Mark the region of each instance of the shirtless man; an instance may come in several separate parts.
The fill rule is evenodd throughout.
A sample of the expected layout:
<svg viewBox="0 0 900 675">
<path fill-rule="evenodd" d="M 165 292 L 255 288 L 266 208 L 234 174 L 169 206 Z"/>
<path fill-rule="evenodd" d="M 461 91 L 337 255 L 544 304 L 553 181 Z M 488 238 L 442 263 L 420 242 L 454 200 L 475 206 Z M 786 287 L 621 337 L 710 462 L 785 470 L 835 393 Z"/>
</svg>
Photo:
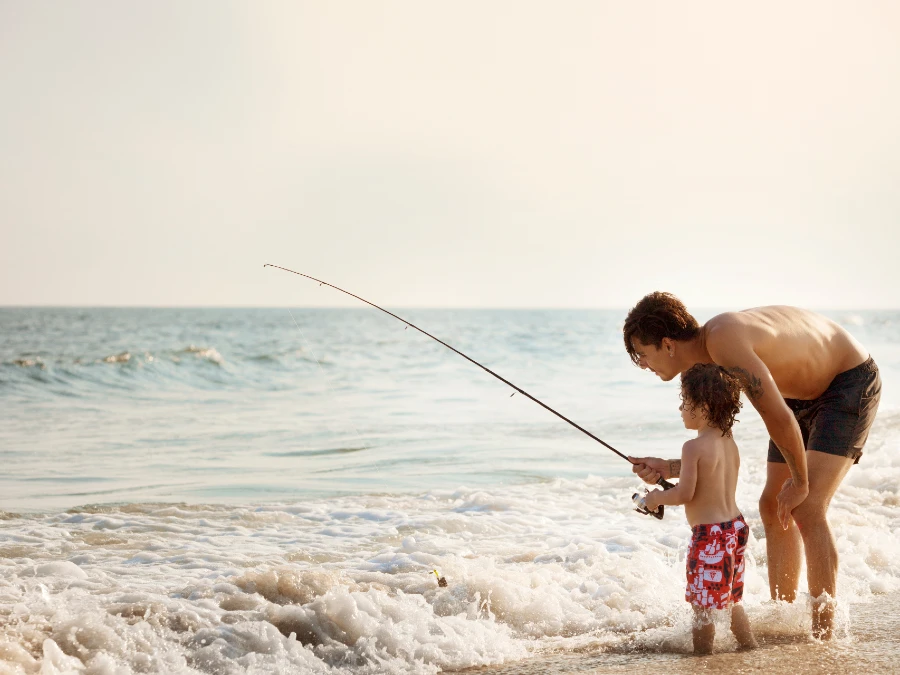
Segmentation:
<svg viewBox="0 0 900 675">
<path fill-rule="evenodd" d="M 801 561 L 801 544 L 806 554 L 809 594 L 815 599 L 812 618 L 814 636 L 828 640 L 832 635 L 838 559 L 835 543 L 826 516 L 831 499 L 852 464 L 858 463 L 879 403 L 881 386 L 878 370 L 865 348 L 835 322 L 809 311 L 788 306 L 772 306 L 720 314 L 701 326 L 674 295 L 658 292 L 646 296 L 628 313 L 623 330 L 626 349 L 635 364 L 668 381 L 698 363 L 715 363 L 744 377 L 746 394 L 763 419 L 770 437 L 766 483 L 759 503 L 766 539 L 771 598 L 792 602 L 796 597 Z M 655 458 L 633 458 L 635 472 L 648 483 L 680 476 L 680 461 Z"/>
</svg>

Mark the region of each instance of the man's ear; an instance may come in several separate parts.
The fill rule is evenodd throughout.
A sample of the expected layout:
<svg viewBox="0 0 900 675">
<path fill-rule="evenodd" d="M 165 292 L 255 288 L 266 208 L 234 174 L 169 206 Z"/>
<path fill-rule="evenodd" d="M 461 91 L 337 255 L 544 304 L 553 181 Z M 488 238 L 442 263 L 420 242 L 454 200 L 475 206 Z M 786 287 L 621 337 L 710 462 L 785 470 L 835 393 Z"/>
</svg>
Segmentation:
<svg viewBox="0 0 900 675">
<path fill-rule="evenodd" d="M 666 354 L 674 355 L 675 349 L 675 341 L 670 338 L 664 337 L 661 342 L 660 350 Z"/>
</svg>

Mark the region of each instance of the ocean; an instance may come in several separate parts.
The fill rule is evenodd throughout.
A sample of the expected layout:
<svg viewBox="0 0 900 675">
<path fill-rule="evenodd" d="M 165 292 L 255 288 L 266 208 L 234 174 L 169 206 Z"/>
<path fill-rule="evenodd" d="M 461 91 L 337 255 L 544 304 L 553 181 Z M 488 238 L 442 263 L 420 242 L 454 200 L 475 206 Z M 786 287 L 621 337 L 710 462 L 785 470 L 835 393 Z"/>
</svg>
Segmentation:
<svg viewBox="0 0 900 675">
<path fill-rule="evenodd" d="M 745 605 L 763 647 L 742 653 L 722 626 L 713 657 L 691 657 L 690 608 L 684 601 L 684 553 L 690 533 L 681 508 L 670 508 L 663 522 L 634 513 L 629 497 L 642 486 L 621 458 L 442 346 L 373 309 L 252 309 L 2 308 L 0 312 L 0 463 L 0 674 L 257 673 L 608 673 L 653 667 L 669 672 L 890 672 L 898 651 L 900 559 L 900 311 L 826 311 L 863 342 L 881 368 L 884 387 L 881 409 L 861 462 L 853 468 L 832 503 L 830 515 L 840 555 L 838 638 L 828 645 L 812 640 L 806 596 L 792 606 L 768 600 L 765 543 L 757 502 L 765 477 L 766 433 L 757 413 L 746 404 L 734 433 L 743 458 L 737 500 L 751 527 Z M 677 382 L 664 383 L 630 364 L 621 340 L 622 310 L 407 310 L 397 312 L 492 369 L 628 455 L 677 456 L 690 433 L 681 426 Z"/>
</svg>

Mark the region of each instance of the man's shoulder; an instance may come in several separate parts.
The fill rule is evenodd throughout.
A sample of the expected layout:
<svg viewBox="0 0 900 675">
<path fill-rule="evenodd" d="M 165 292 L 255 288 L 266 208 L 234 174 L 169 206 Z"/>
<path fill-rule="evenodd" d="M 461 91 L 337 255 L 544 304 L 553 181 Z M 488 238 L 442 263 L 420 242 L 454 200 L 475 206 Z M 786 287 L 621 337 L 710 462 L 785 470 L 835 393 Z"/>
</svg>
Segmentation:
<svg viewBox="0 0 900 675">
<path fill-rule="evenodd" d="M 751 317 L 748 315 L 755 310 L 746 310 L 723 312 L 712 317 L 703 325 L 708 335 L 718 332 L 718 333 L 742 329 L 748 327 L 752 322 Z"/>
<path fill-rule="evenodd" d="M 709 354 L 716 363 L 722 363 L 721 359 L 730 360 L 730 355 L 736 350 L 743 351 L 747 349 L 752 349 L 756 338 L 756 333 L 752 321 L 742 312 L 727 312 L 713 317 L 702 327 L 704 344 Z"/>
</svg>

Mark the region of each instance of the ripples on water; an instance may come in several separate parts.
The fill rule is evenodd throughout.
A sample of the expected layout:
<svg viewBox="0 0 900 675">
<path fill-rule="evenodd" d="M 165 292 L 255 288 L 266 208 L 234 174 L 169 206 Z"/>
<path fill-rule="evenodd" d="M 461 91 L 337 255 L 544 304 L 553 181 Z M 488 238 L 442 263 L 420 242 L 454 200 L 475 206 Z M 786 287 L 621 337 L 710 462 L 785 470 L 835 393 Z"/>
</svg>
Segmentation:
<svg viewBox="0 0 900 675">
<path fill-rule="evenodd" d="M 0 311 L 0 328 L 7 337 L 0 351 L 0 397 L 21 422 L 0 432 L 8 463 L 3 494 L 20 508 L 71 504 L 119 490 L 118 499 L 252 500 L 367 491 L 392 491 L 565 477 L 628 472 L 624 462 L 523 397 L 510 397 L 510 389 L 438 344 L 373 310 L 293 310 L 299 330 L 287 310 L 92 310 L 14 309 Z M 672 391 L 650 383 L 625 358 L 617 333 L 620 316 L 616 312 L 433 311 L 408 311 L 411 318 L 581 423 L 602 431 L 608 441 L 636 451 L 679 431 L 672 414 L 659 419 L 634 408 L 635 401 L 669 410 L 676 400 Z M 362 448 L 354 457 L 333 449 Z"/>
<path fill-rule="evenodd" d="M 7 421 L 0 429 L 0 566 L 0 672 L 167 672 L 222 673 L 430 672 L 529 660 L 501 671 L 528 667 L 563 673 L 654 665 L 677 671 L 689 646 L 689 610 L 683 599 L 683 553 L 689 533 L 680 508 L 660 522 L 633 514 L 628 498 L 636 486 L 623 461 L 457 356 L 390 319 L 368 310 L 293 310 L 302 335 L 286 310 L 0 309 L 0 397 Z M 900 583 L 900 452 L 900 410 L 892 387 L 900 370 L 900 313 L 857 312 L 834 315 L 868 346 L 883 370 L 884 405 L 861 464 L 852 470 L 831 509 L 842 560 L 839 595 L 855 604 L 845 604 L 838 651 L 808 643 L 807 608 L 768 604 L 764 538 L 755 503 L 765 478 L 765 431 L 751 408 L 743 413 L 735 435 L 744 456 L 738 499 L 753 531 L 746 601 L 751 619 L 769 647 L 762 659 L 714 662 L 738 671 L 766 661 L 800 673 L 811 659 L 850 655 L 874 673 L 890 662 L 892 626 L 869 607 L 893 608 Z M 621 312 L 415 311 L 402 313 L 627 452 L 674 455 L 686 436 L 677 414 L 677 389 L 633 368 L 620 344 Z M 430 573 L 436 567 L 451 583 L 440 589 Z M 734 649 L 724 630 L 718 649 Z"/>
</svg>

